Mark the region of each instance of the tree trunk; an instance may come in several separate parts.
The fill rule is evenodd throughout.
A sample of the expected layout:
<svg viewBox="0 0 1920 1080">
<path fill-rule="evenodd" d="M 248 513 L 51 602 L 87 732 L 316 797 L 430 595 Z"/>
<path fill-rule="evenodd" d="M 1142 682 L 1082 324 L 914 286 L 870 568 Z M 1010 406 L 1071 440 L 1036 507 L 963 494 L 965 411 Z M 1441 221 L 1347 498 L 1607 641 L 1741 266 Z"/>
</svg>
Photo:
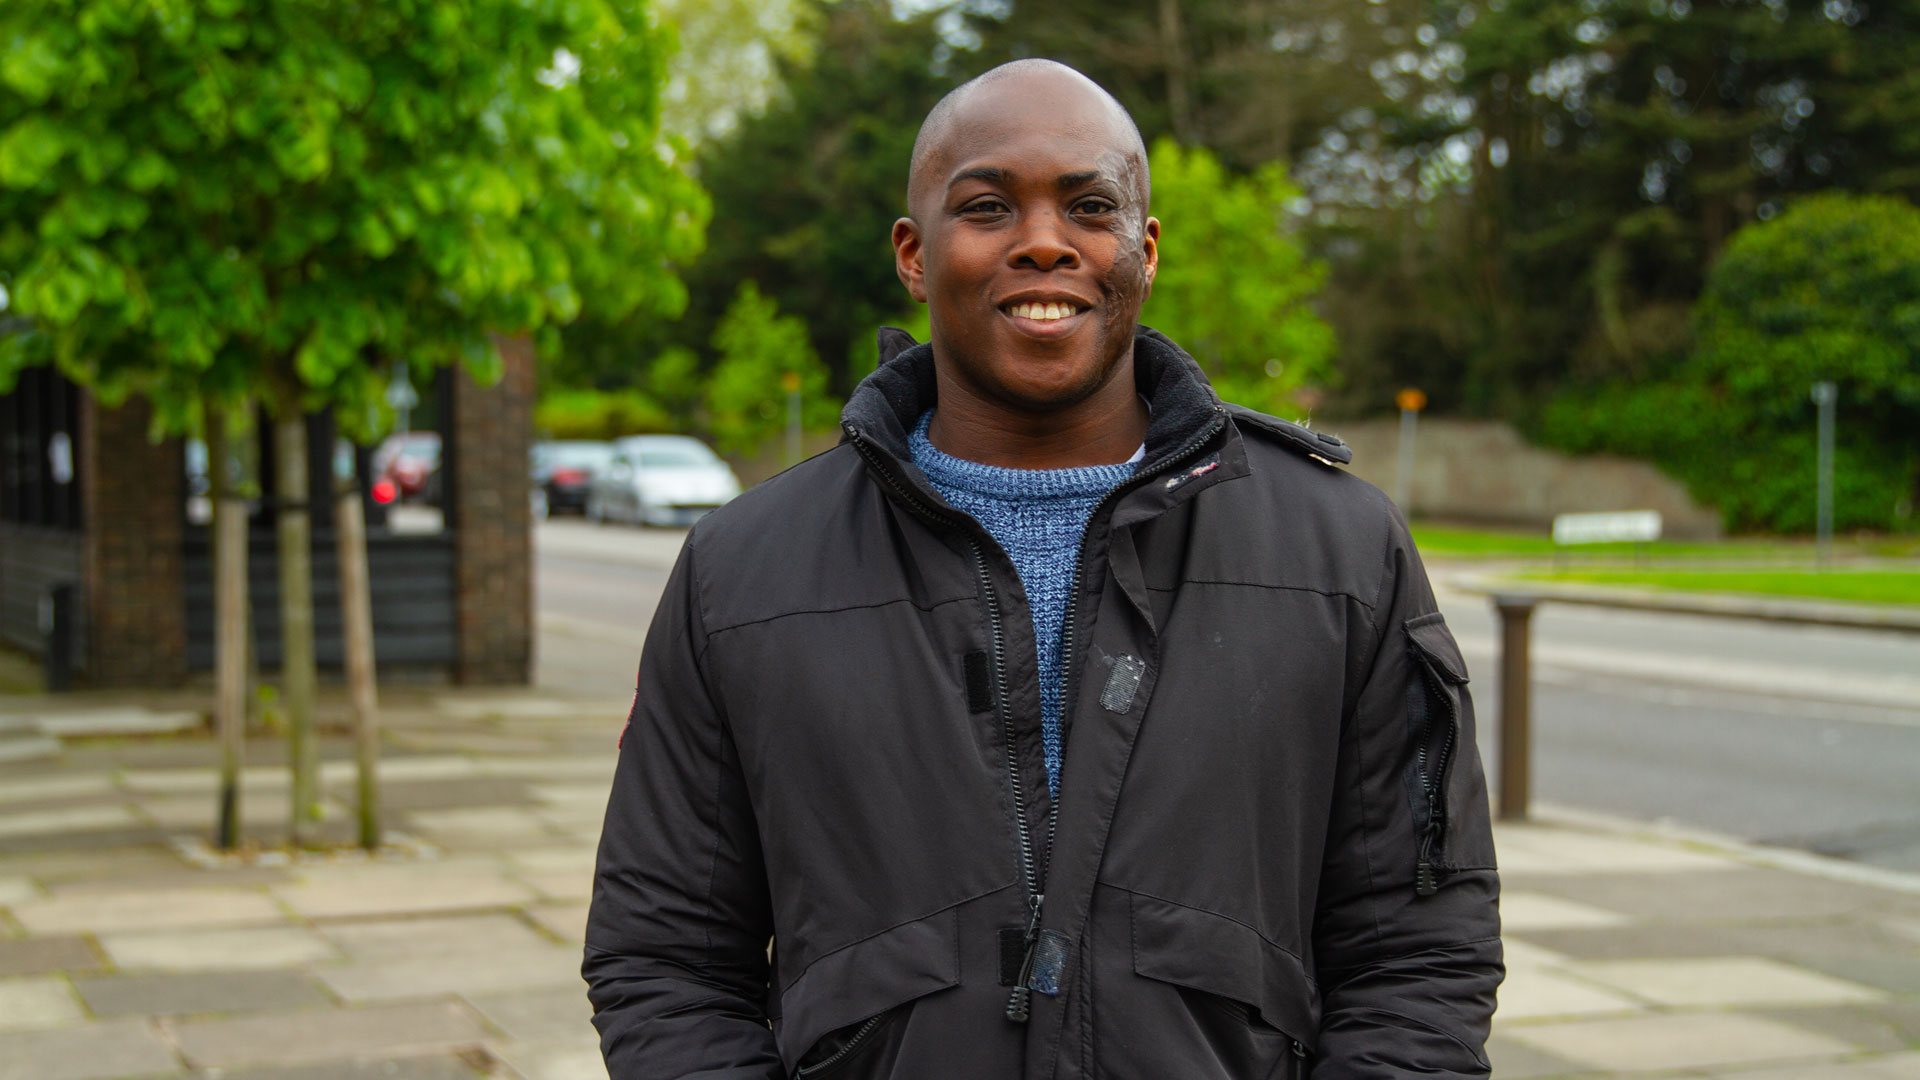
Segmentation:
<svg viewBox="0 0 1920 1080">
<path fill-rule="evenodd" d="M 1158 9 L 1162 52 L 1164 57 L 1166 89 L 1171 126 L 1176 140 L 1184 146 L 1191 147 L 1197 144 L 1190 99 L 1190 64 L 1187 57 L 1178 0 L 1159 0 Z"/>
<path fill-rule="evenodd" d="M 290 838 L 296 848 L 315 844 L 319 817 L 318 752 L 314 720 L 316 685 L 311 554 L 311 522 L 306 421 L 295 401 L 285 401 L 274 417 L 277 476 L 277 533 L 281 595 L 282 693 L 288 724 L 291 799 Z"/>
<path fill-rule="evenodd" d="M 215 565 L 216 618 L 216 712 L 221 748 L 216 846 L 227 851 L 238 846 L 242 833 L 239 784 L 247 719 L 248 651 L 248 526 L 245 502 L 232 474 L 232 442 L 228 428 L 228 411 L 211 401 L 205 404 L 209 490 L 214 509 L 213 549 Z"/>
<path fill-rule="evenodd" d="M 350 479 L 336 491 L 335 516 L 346 674 L 349 686 L 356 746 L 358 835 L 360 845 L 369 850 L 377 849 L 381 840 L 379 791 L 377 782 L 378 740 L 375 662 L 364 511 L 357 479 Z"/>
</svg>

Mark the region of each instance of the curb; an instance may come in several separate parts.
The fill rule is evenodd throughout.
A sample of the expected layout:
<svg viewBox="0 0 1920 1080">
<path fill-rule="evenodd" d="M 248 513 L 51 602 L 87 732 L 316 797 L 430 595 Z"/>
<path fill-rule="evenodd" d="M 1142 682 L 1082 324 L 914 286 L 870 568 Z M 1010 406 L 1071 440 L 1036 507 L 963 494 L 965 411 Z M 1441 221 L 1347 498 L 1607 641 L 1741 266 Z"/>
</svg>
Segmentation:
<svg viewBox="0 0 1920 1080">
<path fill-rule="evenodd" d="M 1766 621 L 1920 634 L 1920 609 L 1764 598 L 1743 594 L 1725 594 L 1639 588 L 1523 581 L 1490 574 L 1461 574 L 1447 577 L 1447 586 L 1467 593 L 1597 606 Z"/>
<path fill-rule="evenodd" d="M 1920 872 L 1904 871 L 1788 848 L 1756 843 L 1703 828 L 1674 824 L 1646 822 L 1614 815 L 1535 801 L 1527 819 L 1509 824 L 1546 826 L 1608 833 L 1637 842 L 1696 849 L 1706 849 L 1747 864 L 1920 896 Z"/>
</svg>

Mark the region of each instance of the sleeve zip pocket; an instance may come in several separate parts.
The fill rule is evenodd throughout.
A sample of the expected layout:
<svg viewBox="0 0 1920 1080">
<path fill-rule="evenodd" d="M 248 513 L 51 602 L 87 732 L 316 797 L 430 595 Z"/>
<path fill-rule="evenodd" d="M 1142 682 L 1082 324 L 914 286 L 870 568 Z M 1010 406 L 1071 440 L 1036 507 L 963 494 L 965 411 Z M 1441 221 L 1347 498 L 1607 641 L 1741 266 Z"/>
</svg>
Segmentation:
<svg viewBox="0 0 1920 1080">
<path fill-rule="evenodd" d="M 1417 676 L 1408 687 L 1409 713 L 1414 755 L 1409 767 L 1408 784 L 1418 840 L 1415 874 L 1415 894 L 1424 897 L 1437 893 L 1441 878 L 1451 869 L 1444 855 L 1448 821 L 1447 788 L 1449 773 L 1460 737 L 1462 698 L 1459 688 L 1469 682 L 1464 660 L 1446 627 L 1442 615 L 1436 612 L 1409 620 L 1405 627 Z"/>
</svg>

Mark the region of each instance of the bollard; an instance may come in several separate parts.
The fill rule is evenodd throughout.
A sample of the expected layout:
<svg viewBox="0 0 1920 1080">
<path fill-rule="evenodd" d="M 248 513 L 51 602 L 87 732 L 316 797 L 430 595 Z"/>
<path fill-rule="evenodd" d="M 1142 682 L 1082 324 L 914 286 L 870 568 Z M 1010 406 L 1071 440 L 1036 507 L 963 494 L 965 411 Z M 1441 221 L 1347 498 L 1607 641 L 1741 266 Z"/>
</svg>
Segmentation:
<svg viewBox="0 0 1920 1080">
<path fill-rule="evenodd" d="M 1501 623 L 1498 802 L 1500 819 L 1521 820 L 1527 816 L 1530 792 L 1531 720 L 1530 623 L 1538 601 L 1532 597 L 1497 596 L 1492 600 Z"/>
<path fill-rule="evenodd" d="M 54 585 L 42 598 L 40 610 L 40 628 L 45 636 L 44 676 L 48 692 L 65 692 L 71 690 L 74 665 L 74 635 L 73 630 L 75 587 L 71 584 Z"/>
</svg>

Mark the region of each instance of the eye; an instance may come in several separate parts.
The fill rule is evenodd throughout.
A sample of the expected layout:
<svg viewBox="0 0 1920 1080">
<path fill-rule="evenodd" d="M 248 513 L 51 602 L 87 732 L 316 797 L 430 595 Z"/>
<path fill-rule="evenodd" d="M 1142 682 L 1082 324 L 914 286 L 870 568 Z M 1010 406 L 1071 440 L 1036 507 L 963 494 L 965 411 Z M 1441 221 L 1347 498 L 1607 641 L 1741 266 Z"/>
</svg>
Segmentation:
<svg viewBox="0 0 1920 1080">
<path fill-rule="evenodd" d="M 1090 197 L 1081 200 L 1074 205 L 1074 212 L 1084 214 L 1103 214 L 1115 211 L 1117 207 L 1112 201 L 1102 197 Z"/>
<path fill-rule="evenodd" d="M 959 212 L 963 214 L 995 214 L 1008 212 L 1008 208 L 1004 202 L 997 197 L 987 196 L 975 200 L 964 205 Z"/>
</svg>

